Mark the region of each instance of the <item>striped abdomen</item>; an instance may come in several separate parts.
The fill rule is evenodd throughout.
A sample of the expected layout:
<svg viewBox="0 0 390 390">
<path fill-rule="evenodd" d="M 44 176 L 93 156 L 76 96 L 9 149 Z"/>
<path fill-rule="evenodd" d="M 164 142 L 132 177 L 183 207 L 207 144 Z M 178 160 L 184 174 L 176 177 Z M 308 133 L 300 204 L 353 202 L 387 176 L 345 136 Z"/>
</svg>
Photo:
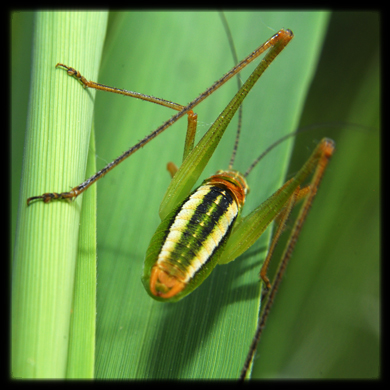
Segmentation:
<svg viewBox="0 0 390 390">
<path fill-rule="evenodd" d="M 228 238 L 245 200 L 245 195 L 247 188 L 245 180 L 234 171 L 226 171 L 210 177 L 163 220 L 152 239 L 146 255 L 143 280 L 145 287 L 150 295 L 159 300 L 179 300 L 197 287 L 207 277 L 218 262 L 219 257 Z"/>
</svg>

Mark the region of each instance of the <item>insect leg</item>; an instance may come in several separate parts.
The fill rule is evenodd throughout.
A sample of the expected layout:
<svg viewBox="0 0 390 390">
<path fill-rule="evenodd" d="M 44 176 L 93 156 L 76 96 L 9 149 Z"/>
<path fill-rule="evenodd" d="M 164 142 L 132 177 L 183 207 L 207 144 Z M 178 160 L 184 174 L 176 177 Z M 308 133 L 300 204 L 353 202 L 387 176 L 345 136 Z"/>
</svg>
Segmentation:
<svg viewBox="0 0 390 390">
<path fill-rule="evenodd" d="M 109 86 L 92 81 L 87 80 L 80 72 L 73 68 L 61 63 L 57 63 L 56 66 L 66 70 L 68 74 L 76 79 L 82 84 L 84 88 L 90 88 L 119 94 L 158 104 L 181 112 L 185 107 L 185 106 L 164 99 L 151 96 L 136 92 Z M 188 122 L 183 161 L 193 148 L 195 138 L 197 123 L 197 114 L 191 110 L 187 112 L 188 118 Z"/>
<path fill-rule="evenodd" d="M 246 82 L 249 89 L 240 89 L 244 92 L 240 96 L 236 95 L 199 143 L 198 153 L 191 153 L 191 158 L 186 158 L 169 187 L 160 207 L 160 217 L 164 217 L 172 208 L 172 204 L 177 204 L 183 193 L 188 191 L 196 181 L 207 163 L 235 112 L 259 77 L 293 37 L 293 33 L 289 30 L 281 30 L 273 36 L 208 88 L 194 100 L 184 107 L 158 98 L 144 99 L 139 95 L 134 97 L 153 102 L 178 110 L 179 112 L 139 142 L 101 170 L 73 189 L 69 192 L 57 193 L 45 193 L 39 196 L 34 196 L 27 199 L 27 206 L 31 201 L 40 199 L 47 203 L 54 199 L 74 199 L 107 173 L 164 131 L 184 115 L 191 112 L 193 108 L 199 104 L 261 54 L 270 49 L 266 55 Z M 83 84 L 88 81 L 72 68 L 59 64 L 58 66 L 65 68 L 69 74 L 75 77 Z M 93 84 L 93 88 L 105 90 L 110 87 L 89 81 Z M 194 133 L 191 128 L 190 141 L 186 141 L 190 149 L 193 142 Z M 195 163 L 195 172 L 188 175 L 188 165 L 192 171 Z M 117 93 L 126 94 L 124 90 L 113 88 Z M 183 182 L 183 177 L 191 179 Z"/>
<path fill-rule="evenodd" d="M 275 219 L 277 226 L 276 232 L 274 234 L 270 245 L 268 251 L 267 256 L 263 264 L 259 275 L 265 284 L 267 291 L 271 288 L 271 284 L 267 275 L 268 267 L 273 254 L 275 248 L 278 242 L 281 235 L 285 229 L 286 224 L 293 209 L 299 201 L 305 198 L 308 194 L 310 190 L 310 186 L 308 186 L 303 188 L 297 187 L 290 199 L 286 207 L 282 209 L 280 213 Z"/>
<path fill-rule="evenodd" d="M 247 375 L 255 354 L 257 346 L 259 341 L 275 297 L 295 245 L 304 222 L 310 209 L 312 203 L 324 174 L 329 161 L 334 151 L 334 142 L 325 138 L 320 143 L 315 150 L 312 155 L 295 177 L 289 181 L 297 180 L 300 182 L 313 170 L 315 170 L 309 186 L 304 188 L 302 194 L 296 193 L 297 198 L 304 197 L 304 200 L 283 253 L 271 288 L 268 294 L 265 305 L 262 310 L 254 337 L 251 344 L 250 349 L 244 364 L 240 377 L 241 380 L 245 379 Z"/>
</svg>

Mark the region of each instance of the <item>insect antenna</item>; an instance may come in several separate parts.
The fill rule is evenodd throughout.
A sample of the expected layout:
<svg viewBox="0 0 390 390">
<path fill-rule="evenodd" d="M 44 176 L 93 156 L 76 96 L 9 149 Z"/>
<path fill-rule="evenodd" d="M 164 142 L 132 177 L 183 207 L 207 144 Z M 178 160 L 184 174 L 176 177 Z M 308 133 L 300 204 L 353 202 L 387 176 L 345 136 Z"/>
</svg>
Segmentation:
<svg viewBox="0 0 390 390">
<path fill-rule="evenodd" d="M 287 139 L 302 133 L 325 127 L 329 128 L 331 127 L 335 128 L 340 127 L 349 127 L 366 130 L 371 130 L 366 126 L 352 123 L 344 122 L 330 122 L 328 123 L 316 124 L 303 127 L 280 138 L 265 149 L 253 162 L 249 167 L 245 173 L 243 177 L 247 177 L 260 161 L 270 152 L 276 147 Z"/>
<path fill-rule="evenodd" d="M 220 12 L 219 14 L 225 30 L 228 40 L 231 52 L 235 66 L 239 62 L 238 59 L 231 31 L 226 18 L 223 12 Z M 233 149 L 228 168 L 229 170 L 233 169 L 233 165 L 235 160 L 236 155 L 241 131 L 242 121 L 242 115 L 243 105 L 241 104 L 238 110 L 238 121 L 235 141 Z M 242 85 L 240 73 L 237 73 L 237 86 L 239 91 Z"/>
<path fill-rule="evenodd" d="M 295 131 L 288 134 L 282 137 L 276 141 L 268 147 L 262 152 L 258 158 L 257 157 L 244 174 L 244 177 L 247 177 L 250 173 L 263 158 L 271 151 L 277 146 L 287 139 L 298 134 L 299 133 L 303 131 L 305 131 L 305 129 L 302 129 Z"/>
</svg>

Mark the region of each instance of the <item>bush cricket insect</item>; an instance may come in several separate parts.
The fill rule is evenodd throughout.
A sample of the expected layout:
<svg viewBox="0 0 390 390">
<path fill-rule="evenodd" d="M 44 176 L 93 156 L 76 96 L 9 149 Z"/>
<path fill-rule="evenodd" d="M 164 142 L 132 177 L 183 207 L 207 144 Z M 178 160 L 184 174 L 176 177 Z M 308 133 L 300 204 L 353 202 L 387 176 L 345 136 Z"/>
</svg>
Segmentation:
<svg viewBox="0 0 390 390">
<path fill-rule="evenodd" d="M 281 220 L 268 255 L 261 272 L 261 277 L 270 291 L 271 303 L 284 269 L 291 253 L 334 148 L 332 141 L 324 139 L 298 174 L 290 180 L 260 207 L 245 218 L 241 218 L 241 212 L 249 189 L 245 178 L 256 164 L 256 161 L 244 175 L 233 169 L 233 157 L 228 171 L 219 171 L 188 197 L 188 193 L 202 172 L 228 125 L 245 98 L 262 74 L 293 37 L 291 30 L 281 30 L 186 107 L 177 107 L 168 102 L 143 96 L 142 98 L 177 109 L 179 113 L 149 136 L 80 185 L 68 192 L 60 193 L 47 193 L 29 198 L 26 205 L 35 200 L 43 200 L 46 204 L 55 199 L 74 199 L 105 174 L 164 130 L 184 114 L 189 114 L 186 144 L 182 167 L 171 172 L 173 179 L 160 209 L 162 222 L 151 242 L 145 262 L 143 280 L 146 289 L 153 298 L 165 301 L 181 299 L 200 285 L 218 263 L 225 264 L 235 259 L 253 245 L 268 226 L 278 216 Z M 194 149 L 196 117 L 192 115 L 192 109 L 259 55 L 268 51 L 260 63 L 200 142 Z M 299 198 L 306 198 L 295 226 L 273 288 L 267 276 L 267 268 L 275 246 L 293 207 Z M 136 94 L 88 81 L 75 69 L 59 63 L 57 66 L 64 68 L 70 76 L 74 76 L 85 87 L 100 89 L 136 97 Z M 314 171 L 314 175 L 309 187 L 301 188 L 303 183 Z M 243 370 L 243 378 L 247 374 L 252 358 L 248 357 Z M 250 354 L 254 353 L 257 346 L 253 344 Z M 266 314 L 270 310 L 266 307 Z"/>
</svg>

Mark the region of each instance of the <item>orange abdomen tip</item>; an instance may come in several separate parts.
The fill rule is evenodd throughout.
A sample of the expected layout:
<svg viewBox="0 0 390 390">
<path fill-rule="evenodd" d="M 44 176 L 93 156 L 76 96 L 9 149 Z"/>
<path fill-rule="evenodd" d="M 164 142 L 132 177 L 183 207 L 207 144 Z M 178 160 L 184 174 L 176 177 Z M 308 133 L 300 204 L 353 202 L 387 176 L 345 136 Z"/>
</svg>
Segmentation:
<svg viewBox="0 0 390 390">
<path fill-rule="evenodd" d="M 183 290 L 187 284 L 177 279 L 177 277 L 168 274 L 166 271 L 159 268 L 158 265 L 154 265 L 151 271 L 150 284 L 150 290 L 153 295 L 163 298 L 168 299 L 173 297 Z"/>
</svg>

